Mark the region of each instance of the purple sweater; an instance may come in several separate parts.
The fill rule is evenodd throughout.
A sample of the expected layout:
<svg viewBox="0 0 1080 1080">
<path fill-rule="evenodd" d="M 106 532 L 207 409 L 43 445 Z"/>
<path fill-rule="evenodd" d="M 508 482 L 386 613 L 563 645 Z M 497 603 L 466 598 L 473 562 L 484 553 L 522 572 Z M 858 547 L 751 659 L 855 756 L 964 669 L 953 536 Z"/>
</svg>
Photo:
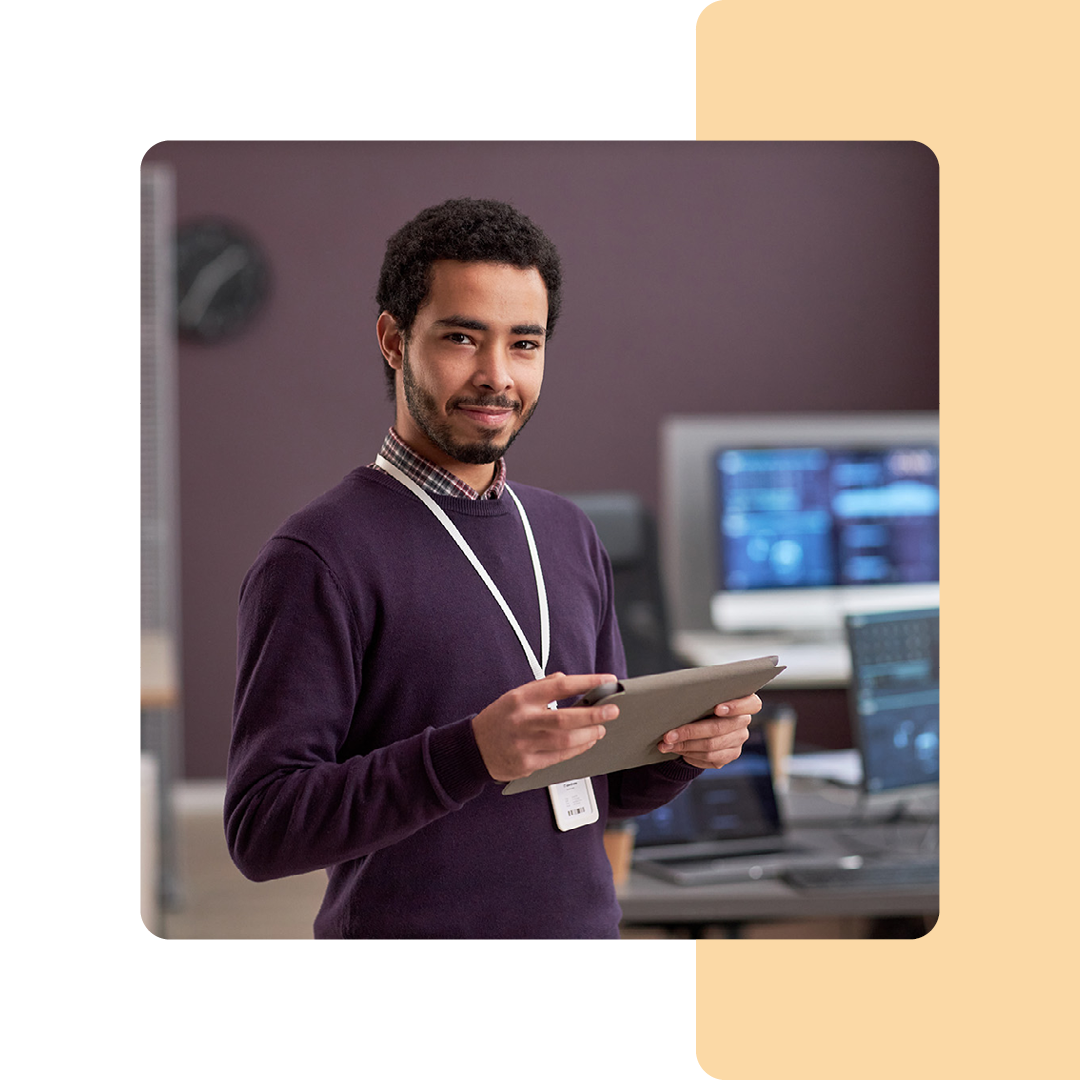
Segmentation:
<svg viewBox="0 0 1080 1080">
<path fill-rule="evenodd" d="M 288 520 L 262 550 L 241 587 L 237 686 L 225 808 L 227 842 L 236 865 L 252 880 L 265 880 L 327 868 L 329 884 L 315 923 L 315 937 L 555 938 L 617 936 L 620 914 L 601 838 L 606 819 L 644 813 L 673 798 L 700 771 L 679 759 L 594 779 L 601 821 L 563 834 L 556 829 L 547 789 L 505 797 L 486 771 L 471 729 L 472 717 L 506 691 L 533 678 L 520 644 L 495 601 L 457 546 L 427 509 L 396 481 L 374 468 L 361 468 Z M 590 523 L 574 505 L 542 490 L 515 484 L 535 533 L 549 599 L 552 643 L 547 671 L 623 673 L 624 660 L 612 603 L 610 565 Z M 536 649 L 540 634 L 535 582 L 520 517 L 510 498 L 477 501 L 436 496 L 491 574 Z"/>
</svg>

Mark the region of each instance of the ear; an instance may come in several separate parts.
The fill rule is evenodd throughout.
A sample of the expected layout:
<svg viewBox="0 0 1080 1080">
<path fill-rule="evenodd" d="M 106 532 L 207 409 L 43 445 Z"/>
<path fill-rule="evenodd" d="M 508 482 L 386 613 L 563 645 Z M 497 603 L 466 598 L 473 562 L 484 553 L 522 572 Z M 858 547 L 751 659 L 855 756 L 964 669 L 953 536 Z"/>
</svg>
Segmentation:
<svg viewBox="0 0 1080 1080">
<path fill-rule="evenodd" d="M 393 316 L 384 310 L 378 317 L 376 330 L 381 351 L 388 364 L 395 370 L 401 370 L 403 365 L 404 349 L 404 336 Z"/>
</svg>

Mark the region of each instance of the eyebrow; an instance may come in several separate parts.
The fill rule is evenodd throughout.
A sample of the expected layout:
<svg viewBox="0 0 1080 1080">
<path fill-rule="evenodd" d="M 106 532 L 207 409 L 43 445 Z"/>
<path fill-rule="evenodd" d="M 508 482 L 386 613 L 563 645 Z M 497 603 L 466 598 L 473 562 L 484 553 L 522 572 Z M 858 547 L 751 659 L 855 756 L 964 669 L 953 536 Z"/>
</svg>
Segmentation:
<svg viewBox="0 0 1080 1080">
<path fill-rule="evenodd" d="M 489 325 L 468 317 L 453 315 L 449 317 L 436 320 L 434 324 L 438 326 L 455 327 L 478 331 L 486 331 L 490 329 Z M 510 327 L 510 333 L 514 335 L 545 336 L 546 332 L 545 328 L 535 324 L 518 324 Z"/>
</svg>

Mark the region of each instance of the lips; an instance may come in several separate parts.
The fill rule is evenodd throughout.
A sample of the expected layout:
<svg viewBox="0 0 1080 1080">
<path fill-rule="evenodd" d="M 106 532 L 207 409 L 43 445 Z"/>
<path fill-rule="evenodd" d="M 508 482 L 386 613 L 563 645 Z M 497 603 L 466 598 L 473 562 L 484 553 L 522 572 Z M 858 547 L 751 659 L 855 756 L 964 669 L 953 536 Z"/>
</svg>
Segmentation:
<svg viewBox="0 0 1080 1080">
<path fill-rule="evenodd" d="M 464 403 L 457 403 L 455 408 L 479 425 L 485 427 L 498 427 L 514 416 L 517 410 L 517 406 L 511 405 L 483 405 Z"/>
</svg>

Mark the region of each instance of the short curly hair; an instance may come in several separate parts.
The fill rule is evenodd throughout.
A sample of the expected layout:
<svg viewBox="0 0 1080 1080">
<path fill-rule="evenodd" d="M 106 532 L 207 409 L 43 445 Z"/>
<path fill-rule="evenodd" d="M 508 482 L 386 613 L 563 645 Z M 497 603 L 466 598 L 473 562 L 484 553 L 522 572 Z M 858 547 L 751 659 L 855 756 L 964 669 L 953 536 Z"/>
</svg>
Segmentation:
<svg viewBox="0 0 1080 1080">
<path fill-rule="evenodd" d="M 460 198 L 425 209 L 389 238 L 375 296 L 380 312 L 390 313 L 406 337 L 430 290 L 432 264 L 438 260 L 498 263 L 538 271 L 546 287 L 548 303 L 546 337 L 550 340 L 561 308 L 561 269 L 559 255 L 553 243 L 531 220 L 506 202 Z M 383 359 L 391 399 L 394 395 L 394 369 Z"/>
</svg>

